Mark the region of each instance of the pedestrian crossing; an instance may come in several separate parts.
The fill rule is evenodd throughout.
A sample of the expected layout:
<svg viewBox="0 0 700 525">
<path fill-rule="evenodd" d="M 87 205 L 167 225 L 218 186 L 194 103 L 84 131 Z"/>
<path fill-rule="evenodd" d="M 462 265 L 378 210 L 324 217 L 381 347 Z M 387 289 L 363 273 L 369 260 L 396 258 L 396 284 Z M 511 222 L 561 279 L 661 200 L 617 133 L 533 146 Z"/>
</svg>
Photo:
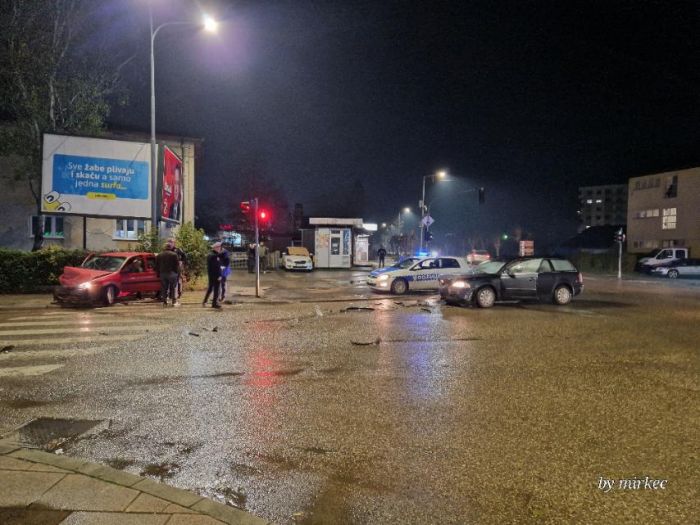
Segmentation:
<svg viewBox="0 0 700 525">
<path fill-rule="evenodd" d="M 46 374 L 62 368 L 61 361 L 95 354 L 110 350 L 122 343 L 137 340 L 155 333 L 160 333 L 170 327 L 169 319 L 161 312 L 145 311 L 136 313 L 115 308 L 84 311 L 68 309 L 55 310 L 51 309 L 38 310 L 31 314 L 23 312 L 19 316 L 9 312 L 0 315 L 0 379 L 7 377 L 28 377 Z"/>
</svg>

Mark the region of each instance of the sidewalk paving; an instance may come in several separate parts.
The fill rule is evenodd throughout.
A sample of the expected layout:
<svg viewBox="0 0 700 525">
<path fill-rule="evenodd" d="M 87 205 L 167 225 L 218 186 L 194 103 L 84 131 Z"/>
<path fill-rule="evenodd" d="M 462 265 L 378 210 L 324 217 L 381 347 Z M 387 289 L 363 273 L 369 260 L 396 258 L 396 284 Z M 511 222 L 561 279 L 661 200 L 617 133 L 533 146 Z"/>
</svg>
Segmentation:
<svg viewBox="0 0 700 525">
<path fill-rule="evenodd" d="M 268 522 L 249 513 L 202 497 L 196 494 L 102 465 L 32 449 L 21 448 L 8 442 L 0 442 L 0 523 L 7 525 L 53 525 L 57 524 L 106 525 L 213 525 L 218 524 L 241 525 L 262 525 Z"/>
</svg>

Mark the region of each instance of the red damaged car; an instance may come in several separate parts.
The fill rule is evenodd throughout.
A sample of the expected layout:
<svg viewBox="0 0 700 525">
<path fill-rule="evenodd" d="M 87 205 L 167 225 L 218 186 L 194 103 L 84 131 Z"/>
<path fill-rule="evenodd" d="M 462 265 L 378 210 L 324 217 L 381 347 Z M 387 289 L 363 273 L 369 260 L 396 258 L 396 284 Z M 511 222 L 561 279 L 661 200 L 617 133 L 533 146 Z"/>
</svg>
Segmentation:
<svg viewBox="0 0 700 525">
<path fill-rule="evenodd" d="M 77 267 L 66 266 L 63 273 L 59 278 L 60 285 L 54 289 L 54 298 L 59 303 L 75 303 L 87 304 L 101 303 L 105 305 L 111 305 L 119 299 L 129 297 L 140 297 L 151 294 L 156 295 L 160 290 L 160 281 L 155 271 L 155 255 L 151 253 L 133 252 L 116 252 L 112 253 L 91 254 Z"/>
</svg>

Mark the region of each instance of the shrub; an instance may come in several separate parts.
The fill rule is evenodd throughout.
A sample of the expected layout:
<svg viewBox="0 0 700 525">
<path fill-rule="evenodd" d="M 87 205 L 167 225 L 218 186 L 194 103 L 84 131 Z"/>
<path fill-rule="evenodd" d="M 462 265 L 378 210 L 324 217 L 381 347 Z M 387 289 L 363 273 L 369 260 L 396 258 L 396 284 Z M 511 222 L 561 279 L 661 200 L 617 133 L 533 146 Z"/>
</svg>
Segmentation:
<svg viewBox="0 0 700 525">
<path fill-rule="evenodd" d="M 88 253 L 82 250 L 67 250 L 56 247 L 48 247 L 48 248 L 32 252 L 27 252 L 19 250 L 0 249 L 0 293 L 27 293 L 45 291 L 52 286 L 58 284 L 58 277 L 62 273 L 64 266 L 72 266 L 79 265 Z"/>
<path fill-rule="evenodd" d="M 206 267 L 206 258 L 209 251 L 209 245 L 205 239 L 205 232 L 201 229 L 196 229 L 192 221 L 184 224 L 179 228 L 175 238 L 177 244 L 187 255 L 187 264 L 185 274 L 188 282 L 194 283 L 205 271 Z"/>
</svg>

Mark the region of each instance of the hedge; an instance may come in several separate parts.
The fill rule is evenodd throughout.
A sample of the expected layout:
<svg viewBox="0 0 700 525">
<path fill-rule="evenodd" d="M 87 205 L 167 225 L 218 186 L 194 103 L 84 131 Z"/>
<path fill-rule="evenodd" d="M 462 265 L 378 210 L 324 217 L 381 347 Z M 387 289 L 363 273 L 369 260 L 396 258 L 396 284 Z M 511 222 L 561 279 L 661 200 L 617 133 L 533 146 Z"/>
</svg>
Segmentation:
<svg viewBox="0 0 700 525">
<path fill-rule="evenodd" d="M 0 248 L 0 293 L 27 293 L 47 291 L 50 286 L 58 284 L 58 277 L 63 271 L 64 266 L 75 266 L 80 264 L 88 253 L 82 250 L 66 250 L 54 247 L 32 252 Z"/>
<path fill-rule="evenodd" d="M 617 273 L 618 269 L 618 254 L 617 250 L 611 250 L 606 253 L 594 253 L 580 252 L 570 257 L 570 259 L 577 267 L 580 271 L 596 273 Z M 623 252 L 622 257 L 622 272 L 633 272 L 638 258 L 637 254 L 630 254 Z"/>
</svg>

